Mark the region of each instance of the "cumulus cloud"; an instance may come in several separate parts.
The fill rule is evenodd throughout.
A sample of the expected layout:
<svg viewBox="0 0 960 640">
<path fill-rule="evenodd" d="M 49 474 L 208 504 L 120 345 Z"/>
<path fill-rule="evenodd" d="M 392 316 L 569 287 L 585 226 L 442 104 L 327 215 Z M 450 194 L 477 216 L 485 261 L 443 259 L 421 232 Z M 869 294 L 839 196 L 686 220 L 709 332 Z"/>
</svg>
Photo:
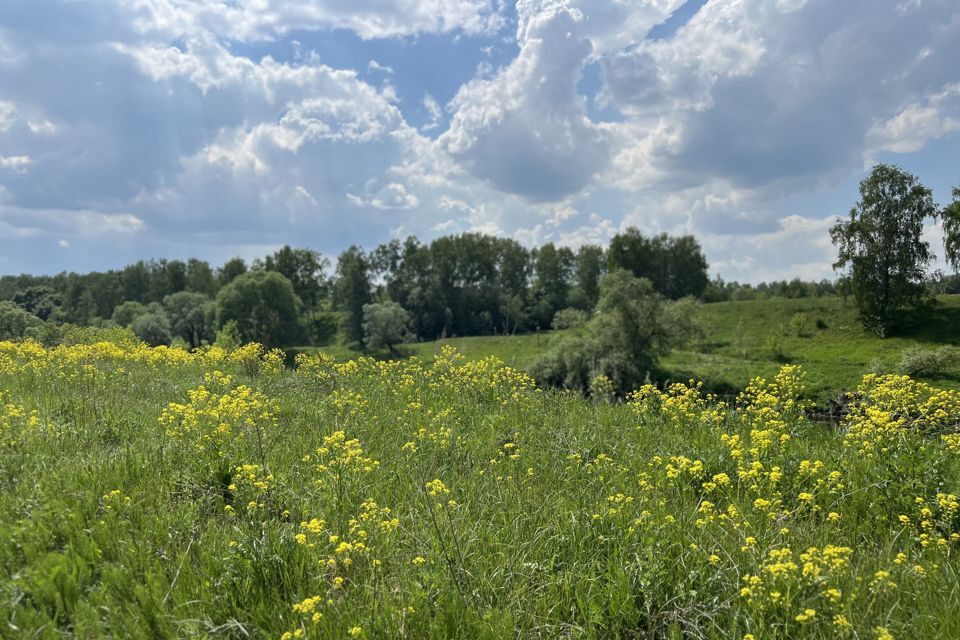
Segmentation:
<svg viewBox="0 0 960 640">
<path fill-rule="evenodd" d="M 499 10 L 500 5 L 489 0 L 354 0 L 350 2 L 331 2 L 319 0 L 270 0 L 236 2 L 231 0 L 121 0 L 135 14 L 134 26 L 143 33 L 152 34 L 158 31 L 187 33 L 202 29 L 226 38 L 241 41 L 277 39 L 295 30 L 342 29 L 353 31 L 365 39 L 394 37 L 428 33 L 462 32 L 472 34 L 495 32 L 503 25 L 504 19 Z"/>
<path fill-rule="evenodd" d="M 424 235 L 474 230 L 515 236 L 523 242 L 601 243 L 626 226 L 699 235 L 715 268 L 748 279 L 830 271 L 825 216 L 841 207 L 802 208 L 793 195 L 826 192 L 863 171 L 864 163 L 893 154 L 913 154 L 960 132 L 960 9 L 954 0 L 710 0 L 671 35 L 651 39 L 647 34 L 685 4 L 682 0 L 595 3 L 587 0 L 519 0 L 510 12 L 500 0 L 308 2 L 285 0 L 112 0 L 95 5 L 64 0 L 34 0 L 28 9 L 0 2 L 0 236 L 62 238 L 84 256 L 94 237 L 123 235 L 137 251 L 194 251 L 213 257 L 297 242 L 334 252 L 351 243 L 376 244 L 397 230 Z M 443 41 L 443 54 L 456 58 L 459 46 L 482 49 L 467 65 L 445 64 L 411 79 L 404 54 L 392 59 L 389 51 L 412 51 Z M 342 68 L 306 44 L 350 30 L 356 69 Z"/>
<path fill-rule="evenodd" d="M 960 82 L 947 87 L 942 91 L 921 102 L 916 102 L 909 104 L 893 117 L 876 123 L 867 132 L 868 147 L 875 151 L 891 151 L 897 153 L 913 152 L 922 149 L 929 141 L 937 139 L 960 129 Z"/>
<path fill-rule="evenodd" d="M 449 129 L 439 139 L 440 145 L 470 173 L 502 191 L 521 195 L 534 202 L 555 200 L 584 188 L 609 159 L 609 140 L 607 134 L 587 118 L 584 100 L 576 90 L 581 68 L 592 52 L 591 41 L 583 35 L 584 13 L 562 2 L 538 3 L 520 1 L 517 6 L 520 17 L 517 38 L 521 50 L 515 61 L 491 78 L 477 78 L 462 87 L 451 103 L 454 114 Z"/>
<path fill-rule="evenodd" d="M 392 182 L 378 188 L 375 180 L 369 180 L 363 194 L 359 195 L 347 193 L 347 199 L 356 206 L 365 207 L 371 207 L 377 209 L 410 209 L 419 206 L 419 201 L 416 196 L 408 192 L 405 186 L 400 183 Z"/>
<path fill-rule="evenodd" d="M 0 169 L 8 169 L 20 173 L 24 173 L 29 165 L 31 164 L 32 160 L 29 156 L 23 155 L 19 156 L 0 156 Z"/>
<path fill-rule="evenodd" d="M 714 1 L 706 4 L 673 38 L 648 42 L 604 60 L 606 98 L 637 121 L 647 120 L 646 128 L 624 127 L 634 137 L 617 158 L 623 174 L 642 174 L 652 166 L 671 181 L 693 183 L 719 177 L 741 186 L 759 186 L 783 181 L 808 185 L 825 177 L 844 176 L 862 166 L 864 154 L 869 149 L 872 123 L 893 117 L 918 98 L 937 93 L 958 79 L 955 61 L 960 53 L 960 10 L 954 2 L 932 0 L 898 12 L 896 2 L 811 0 L 807 2 L 772 3 L 761 0 Z"/>
</svg>

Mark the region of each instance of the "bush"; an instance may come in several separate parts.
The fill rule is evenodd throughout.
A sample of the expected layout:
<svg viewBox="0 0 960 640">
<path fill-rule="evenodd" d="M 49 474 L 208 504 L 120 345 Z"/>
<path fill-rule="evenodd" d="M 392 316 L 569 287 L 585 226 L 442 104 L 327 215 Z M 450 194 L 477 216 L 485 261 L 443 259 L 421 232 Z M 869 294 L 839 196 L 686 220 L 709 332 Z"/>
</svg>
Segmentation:
<svg viewBox="0 0 960 640">
<path fill-rule="evenodd" d="M 134 320 L 132 328 L 137 337 L 146 343 L 151 346 L 168 345 L 171 343 L 172 339 L 171 327 L 170 322 L 166 314 L 159 310 L 155 310 L 140 316 Z"/>
<path fill-rule="evenodd" d="M 554 316 L 552 322 L 552 328 L 556 330 L 563 330 L 577 328 L 584 325 L 589 318 L 588 314 L 583 310 L 574 308 L 566 308 L 557 312 Z"/>
<path fill-rule="evenodd" d="M 787 360 L 782 337 L 783 331 L 775 330 L 769 332 L 764 343 L 764 349 L 773 359 L 780 362 L 784 362 Z"/>
<path fill-rule="evenodd" d="M 363 306 L 363 317 L 364 345 L 369 349 L 373 350 L 387 348 L 391 354 L 397 355 L 396 344 L 412 339 L 409 329 L 410 323 L 410 314 L 396 302 L 389 301 L 382 303 L 371 303 Z"/>
<path fill-rule="evenodd" d="M 790 324 L 793 332 L 797 337 L 805 337 L 809 336 L 809 325 L 806 314 L 801 313 L 797 313 L 792 316 Z"/>
<path fill-rule="evenodd" d="M 43 324 L 42 320 L 13 303 L 8 301 L 2 301 L 0 304 L 0 339 L 4 340 L 17 339 L 23 337 L 26 331 L 31 328 L 39 326 Z"/>
<path fill-rule="evenodd" d="M 960 353 L 955 347 L 944 346 L 937 349 L 927 349 L 920 347 L 910 347 L 902 351 L 898 369 L 901 373 L 914 377 L 936 378 L 944 377 L 949 370 L 956 365 L 960 357 Z"/>
</svg>

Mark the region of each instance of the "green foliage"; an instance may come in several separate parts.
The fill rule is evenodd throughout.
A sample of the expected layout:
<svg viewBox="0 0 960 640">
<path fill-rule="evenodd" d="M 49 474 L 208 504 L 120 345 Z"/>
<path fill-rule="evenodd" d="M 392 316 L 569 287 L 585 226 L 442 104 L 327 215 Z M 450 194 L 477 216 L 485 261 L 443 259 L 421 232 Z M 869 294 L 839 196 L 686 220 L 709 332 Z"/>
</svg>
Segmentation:
<svg viewBox="0 0 960 640">
<path fill-rule="evenodd" d="M 42 285 L 29 287 L 18 291 L 12 298 L 13 302 L 28 312 L 43 320 L 54 319 L 59 312 L 63 302 L 62 295 L 50 286 Z"/>
<path fill-rule="evenodd" d="M 772 359 L 778 362 L 786 362 L 787 358 L 784 346 L 782 327 L 778 327 L 768 332 L 764 343 L 764 347 L 766 351 Z"/>
<path fill-rule="evenodd" d="M 850 212 L 849 219 L 839 221 L 831 230 L 831 236 L 840 251 L 834 267 L 848 269 L 850 287 L 857 301 L 864 325 L 882 337 L 888 335 L 903 317 L 904 311 L 917 306 L 926 299 L 925 281 L 928 264 L 932 256 L 929 245 L 922 237 L 925 222 L 936 217 L 939 213 L 930 190 L 921 184 L 916 177 L 895 166 L 878 164 L 860 184 L 861 199 Z"/>
<path fill-rule="evenodd" d="M 808 317 L 803 313 L 796 313 L 791 317 L 790 324 L 791 329 L 795 336 L 800 337 L 809 337 L 810 333 Z"/>
<path fill-rule="evenodd" d="M 940 378 L 945 376 L 960 363 L 960 352 L 957 347 L 949 346 L 944 346 L 934 349 L 914 346 L 903 350 L 898 366 L 900 372 L 911 377 L 934 378 Z"/>
<path fill-rule="evenodd" d="M 242 346 L 243 344 L 239 326 L 236 320 L 228 320 L 216 333 L 214 345 L 227 351 L 232 351 Z"/>
<path fill-rule="evenodd" d="M 274 254 L 266 257 L 263 264 L 265 269 L 278 272 L 284 275 L 292 284 L 294 291 L 308 309 L 313 310 L 319 303 L 321 299 L 326 297 L 329 285 L 324 271 L 329 267 L 329 261 L 322 257 L 318 252 L 308 249 L 295 249 L 286 244 Z"/>
<path fill-rule="evenodd" d="M 353 246 L 339 256 L 336 272 L 336 282 L 334 292 L 334 301 L 336 308 L 344 312 L 342 323 L 343 332 L 349 342 L 362 343 L 364 335 L 363 320 L 364 306 L 372 301 L 372 289 L 370 281 L 370 260 L 359 247 Z"/>
<path fill-rule="evenodd" d="M 288 279 L 276 271 L 254 270 L 240 275 L 220 290 L 216 300 L 216 326 L 222 328 L 227 322 L 235 321 L 243 342 L 258 342 L 269 348 L 285 345 L 296 344 L 302 339 L 303 330 L 300 324 L 301 303 Z"/>
<path fill-rule="evenodd" d="M 679 299 L 687 296 L 700 297 L 708 287 L 707 263 L 699 244 L 692 236 L 670 237 L 664 234 L 648 238 L 635 228 L 631 227 L 624 232 L 615 236 L 611 241 L 608 256 L 608 268 L 611 272 L 618 269 L 627 269 L 637 277 L 649 279 L 656 291 L 671 299 Z"/>
<path fill-rule="evenodd" d="M 944 232 L 944 243 L 947 262 L 956 270 L 960 270 L 960 187 L 954 187 L 952 191 L 953 200 L 943 210 L 940 215 L 942 221 Z"/>
<path fill-rule="evenodd" d="M 204 341 L 208 341 L 213 337 L 210 324 L 211 315 L 215 312 L 212 301 L 206 294 L 186 291 L 182 291 L 168 296 L 163 300 L 163 306 L 169 319 L 171 334 L 183 340 L 191 347 L 199 347 Z"/>
<path fill-rule="evenodd" d="M 957 546 L 960 442 L 944 428 L 958 421 L 956 398 L 897 378 L 862 382 L 842 430 L 804 418 L 801 374 L 791 367 L 755 384 L 735 406 L 719 405 L 692 386 L 645 390 L 626 403 L 609 402 L 608 382 L 594 378 L 595 402 L 549 390 L 538 393 L 496 362 L 464 362 L 446 351 L 432 364 L 356 362 L 341 368 L 321 358 L 303 359 L 297 372 L 267 366 L 254 378 L 233 355 L 134 352 L 117 358 L 107 349 L 79 348 L 27 361 L 9 344 L 0 381 L 5 400 L 0 459 L 0 611 L 4 637 L 167 638 L 194 637 L 303 638 L 646 638 L 871 639 L 887 637 L 950 640 L 960 636 Z M 916 419 L 929 406 L 930 424 Z"/>
<path fill-rule="evenodd" d="M 152 303 L 146 312 L 136 317 L 132 323 L 131 328 L 138 338 L 151 346 L 168 345 L 172 342 L 173 336 L 170 320 L 161 306 Z"/>
<path fill-rule="evenodd" d="M 669 353 L 670 349 L 690 339 L 698 330 L 690 302 L 670 303 L 654 290 L 649 280 L 636 278 L 624 268 L 605 275 L 601 281 L 597 315 L 589 324 L 584 335 L 570 338 L 560 343 L 533 368 L 534 375 L 542 384 L 572 388 L 586 393 L 595 377 L 605 376 L 616 391 L 622 394 L 634 389 L 658 372 L 659 358 Z"/>
<path fill-rule="evenodd" d="M 313 344 L 319 346 L 328 345 L 335 339 L 337 332 L 342 320 L 341 314 L 337 312 L 326 311 L 314 313 L 311 325 L 311 335 Z"/>
<path fill-rule="evenodd" d="M 385 348 L 389 350 L 391 354 L 396 354 L 396 344 L 410 340 L 411 335 L 409 330 L 410 322 L 410 314 L 397 303 L 388 301 L 381 303 L 371 303 L 363 306 L 363 316 L 364 344 L 368 349 L 375 350 Z"/>
<path fill-rule="evenodd" d="M 555 314 L 551 323 L 551 327 L 555 330 L 564 330 L 577 328 L 584 325 L 589 319 L 589 314 L 581 309 L 575 308 L 566 308 L 559 311 Z"/>
<path fill-rule="evenodd" d="M 147 306 L 137 301 L 128 300 L 118 305 L 114 310 L 111 317 L 115 325 L 122 327 L 130 327 L 137 318 L 147 312 Z"/>
<path fill-rule="evenodd" d="M 7 340 L 20 338 L 24 336 L 28 329 L 42 325 L 43 321 L 19 306 L 9 301 L 0 301 L 0 340 Z"/>
<path fill-rule="evenodd" d="M 221 287 L 225 286 L 241 275 L 247 272 L 247 266 L 244 260 L 238 256 L 229 260 L 217 270 L 217 278 L 218 282 Z"/>
</svg>

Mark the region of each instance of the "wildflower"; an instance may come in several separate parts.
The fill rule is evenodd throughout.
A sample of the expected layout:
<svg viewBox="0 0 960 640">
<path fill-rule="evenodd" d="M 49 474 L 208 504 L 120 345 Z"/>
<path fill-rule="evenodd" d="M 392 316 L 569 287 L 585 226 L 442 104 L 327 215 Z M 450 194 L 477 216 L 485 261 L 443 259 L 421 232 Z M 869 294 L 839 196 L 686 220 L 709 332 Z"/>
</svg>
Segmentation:
<svg viewBox="0 0 960 640">
<path fill-rule="evenodd" d="M 798 622 L 803 623 L 813 619 L 816 615 L 816 610 L 807 608 L 802 613 L 797 615 L 794 619 Z"/>
</svg>

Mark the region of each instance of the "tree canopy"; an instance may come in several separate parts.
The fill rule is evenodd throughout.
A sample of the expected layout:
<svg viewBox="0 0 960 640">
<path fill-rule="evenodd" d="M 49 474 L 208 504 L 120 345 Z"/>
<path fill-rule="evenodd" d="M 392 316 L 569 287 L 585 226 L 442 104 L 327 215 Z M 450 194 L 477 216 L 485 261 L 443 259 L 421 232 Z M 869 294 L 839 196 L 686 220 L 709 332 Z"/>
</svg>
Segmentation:
<svg viewBox="0 0 960 640">
<path fill-rule="evenodd" d="M 293 287 L 289 280 L 279 272 L 255 270 L 240 275 L 220 290 L 216 302 L 216 325 L 221 327 L 231 320 L 235 322 L 241 338 L 246 342 L 259 342 L 269 348 L 296 343 L 302 339 L 303 331 L 300 324 L 301 302 L 294 292 Z"/>
<path fill-rule="evenodd" d="M 878 164 L 860 184 L 860 199 L 851 210 L 847 219 L 838 221 L 831 229 L 831 238 L 840 251 L 834 268 L 846 270 L 849 285 L 858 305 L 864 325 L 882 336 L 887 335 L 902 320 L 904 312 L 924 302 L 928 296 L 926 283 L 928 266 L 933 256 L 928 243 L 923 238 L 924 225 L 940 215 L 931 190 L 920 183 L 917 177 L 894 165 Z M 948 228 L 948 247 L 954 241 Z"/>
</svg>

